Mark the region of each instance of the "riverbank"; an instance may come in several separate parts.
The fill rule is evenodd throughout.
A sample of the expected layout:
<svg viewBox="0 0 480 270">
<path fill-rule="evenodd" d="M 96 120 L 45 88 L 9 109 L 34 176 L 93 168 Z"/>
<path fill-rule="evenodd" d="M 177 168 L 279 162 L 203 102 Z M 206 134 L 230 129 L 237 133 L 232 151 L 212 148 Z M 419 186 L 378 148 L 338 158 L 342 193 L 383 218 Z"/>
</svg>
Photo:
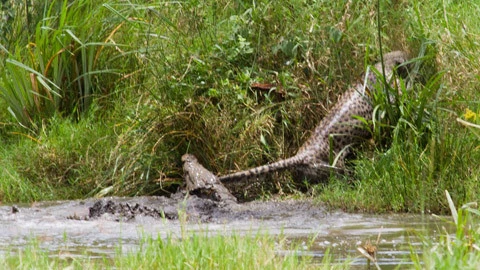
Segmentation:
<svg viewBox="0 0 480 270">
<path fill-rule="evenodd" d="M 378 61 L 380 53 L 400 49 L 409 52 L 417 69 L 413 84 L 398 100 L 394 105 L 377 96 L 376 114 L 364 121 L 373 123 L 372 141 L 366 143 L 349 165 L 350 173 L 345 177 L 332 177 L 323 184 L 314 186 L 294 179 L 286 173 L 242 187 L 239 196 L 242 201 L 277 196 L 294 197 L 307 191 L 332 209 L 341 209 L 351 212 L 385 212 L 449 213 L 442 191 L 449 190 L 458 205 L 479 199 L 478 130 L 480 108 L 478 102 L 478 60 L 476 16 L 479 5 L 464 5 L 442 1 L 377 3 L 285 1 L 280 5 L 268 1 L 246 3 L 233 1 L 200 4 L 196 1 L 147 5 L 142 2 L 105 1 L 102 5 L 87 0 L 32 4 L 25 7 L 6 3 L 1 28 L 3 32 L 0 58 L 5 68 L 0 79 L 0 167 L 0 201 L 5 202 L 20 202 L 112 196 L 162 195 L 174 192 L 183 183 L 180 157 L 186 153 L 193 153 L 206 168 L 219 176 L 293 156 L 319 121 L 349 86 L 360 81 L 368 65 Z"/>
<path fill-rule="evenodd" d="M 194 196 L 186 197 L 177 195 L 170 198 L 164 197 L 109 198 L 36 203 L 32 205 L 0 206 L 1 240 L 0 253 L 14 262 L 13 255 L 22 256 L 25 262 L 20 269 L 26 269 L 27 264 L 34 268 L 41 268 L 41 262 L 66 266 L 94 268 L 106 268 L 115 267 L 124 269 L 135 266 L 157 265 L 167 269 L 191 266 L 195 268 L 223 262 L 222 267 L 243 265 L 247 270 L 256 263 L 278 269 L 319 268 L 326 269 L 334 265 L 343 269 L 364 269 L 368 261 L 357 249 L 369 245 L 376 248 L 377 263 L 384 269 L 394 268 L 399 265 L 413 266 L 412 255 L 422 254 L 423 241 L 438 242 L 445 229 L 450 232 L 454 229 L 448 222 L 452 218 L 402 214 L 384 215 L 350 214 L 338 211 L 329 212 L 323 207 L 310 201 L 291 200 L 255 202 L 223 207 L 212 205 L 216 202 Z M 99 204 L 110 210 L 99 214 Z M 29 256 L 43 258 L 30 262 Z M 152 215 L 156 211 L 162 215 Z"/>
</svg>

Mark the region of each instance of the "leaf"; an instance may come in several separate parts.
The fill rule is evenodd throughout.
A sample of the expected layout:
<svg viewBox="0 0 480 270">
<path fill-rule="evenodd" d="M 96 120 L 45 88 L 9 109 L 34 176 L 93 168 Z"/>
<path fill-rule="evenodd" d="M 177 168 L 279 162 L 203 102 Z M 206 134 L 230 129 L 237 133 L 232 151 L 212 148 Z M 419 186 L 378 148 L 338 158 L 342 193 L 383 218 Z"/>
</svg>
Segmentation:
<svg viewBox="0 0 480 270">
<path fill-rule="evenodd" d="M 445 192 L 449 206 L 450 210 L 452 214 L 452 216 L 456 225 L 458 225 L 458 214 L 453 201 L 448 191 L 449 190 L 445 190 Z"/>
</svg>

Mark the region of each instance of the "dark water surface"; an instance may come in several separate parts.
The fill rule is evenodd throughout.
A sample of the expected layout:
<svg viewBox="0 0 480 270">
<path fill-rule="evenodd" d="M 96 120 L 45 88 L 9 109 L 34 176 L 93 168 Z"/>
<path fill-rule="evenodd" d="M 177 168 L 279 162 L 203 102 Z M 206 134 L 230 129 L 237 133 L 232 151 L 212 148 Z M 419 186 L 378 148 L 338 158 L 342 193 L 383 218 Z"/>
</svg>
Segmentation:
<svg viewBox="0 0 480 270">
<path fill-rule="evenodd" d="M 411 215 L 401 214 L 383 215 L 349 214 L 341 212 L 327 212 L 322 206 L 306 201 L 285 201 L 253 202 L 216 209 L 198 199 L 177 200 L 160 197 L 139 197 L 135 198 L 109 198 L 109 200 L 119 203 L 139 204 L 162 210 L 166 213 L 177 213 L 179 207 L 185 210 L 189 218 L 185 227 L 188 231 L 227 234 L 232 233 L 241 234 L 255 232 L 267 232 L 272 235 L 285 235 L 291 241 L 300 245 L 300 255 L 314 256 L 314 263 L 320 263 L 327 248 L 339 263 L 349 257 L 352 268 L 364 269 L 367 261 L 356 249 L 368 241 L 377 247 L 377 258 L 381 269 L 392 269 L 400 265 L 406 268 L 411 267 L 410 254 L 411 248 L 420 254 L 422 250 L 422 243 L 418 233 L 435 241 L 440 234 L 445 234 L 444 227 L 452 231 L 450 223 L 438 218 L 427 215 Z M 118 217 L 106 214 L 98 218 L 87 220 L 79 220 L 89 215 L 89 209 L 98 199 L 89 199 L 80 201 L 43 202 L 30 205 L 17 205 L 18 213 L 10 205 L 0 206 L 0 254 L 25 247 L 35 238 L 41 249 L 51 251 L 52 256 L 71 258 L 87 256 L 91 259 L 107 257 L 113 257 L 116 249 L 121 243 L 123 250 L 131 250 L 136 248 L 141 238 L 147 235 L 165 237 L 169 235 L 180 236 L 181 232 L 179 219 L 165 219 L 139 215 L 129 220 L 118 221 Z M 278 250 L 281 255 L 290 251 Z"/>
</svg>

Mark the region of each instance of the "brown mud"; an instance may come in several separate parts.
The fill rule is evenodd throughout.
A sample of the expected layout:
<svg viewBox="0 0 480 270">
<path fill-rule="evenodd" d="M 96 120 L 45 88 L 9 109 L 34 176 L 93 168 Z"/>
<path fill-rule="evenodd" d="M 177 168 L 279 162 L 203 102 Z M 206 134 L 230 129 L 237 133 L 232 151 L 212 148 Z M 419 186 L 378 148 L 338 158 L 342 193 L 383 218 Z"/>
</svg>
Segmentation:
<svg viewBox="0 0 480 270">
<path fill-rule="evenodd" d="M 84 214 L 86 210 L 72 213 L 67 219 L 91 221 L 96 220 L 104 220 L 122 222 L 134 222 L 147 218 L 155 220 L 168 220 L 175 221 L 179 219 L 179 215 L 183 215 L 188 223 L 203 224 L 224 224 L 237 221 L 248 220 L 277 220 L 285 218 L 294 219 L 299 223 L 308 219 L 314 219 L 325 218 L 327 214 L 324 208 L 309 201 L 271 201 L 267 202 L 255 201 L 242 204 L 233 203 L 228 203 L 195 195 L 188 194 L 182 190 L 168 197 L 163 196 L 155 197 L 117 198 L 109 198 L 96 200 L 93 205 L 88 207 L 88 214 Z M 91 204 L 90 199 L 88 204 Z"/>
<path fill-rule="evenodd" d="M 31 239 L 36 239 L 40 247 L 51 252 L 52 256 L 97 258 L 112 257 L 115 253 L 115 247 L 122 246 L 122 250 L 129 251 L 138 247 L 140 239 L 145 236 L 160 237 L 181 237 L 183 231 L 213 234 L 253 234 L 260 232 L 276 235 L 283 235 L 292 241 L 313 243 L 303 250 L 303 254 L 312 256 L 320 261 L 327 247 L 340 261 L 348 256 L 356 259 L 353 264 L 363 266 L 367 263 L 365 259 L 358 256 L 357 247 L 367 241 L 376 242 L 378 234 L 382 233 L 378 245 L 378 256 L 380 265 L 388 267 L 407 263 L 411 245 L 419 250 L 421 243 L 414 231 L 434 237 L 438 234 L 438 228 L 445 226 L 445 222 L 428 216 L 408 215 L 369 215 L 327 211 L 321 205 L 308 201 L 254 201 L 240 204 L 234 203 L 227 204 L 210 199 L 179 192 L 169 197 L 146 197 L 123 198 L 115 197 L 74 201 L 42 202 L 29 205 L 13 205 L 0 206 L 0 254 L 12 250 L 25 248 Z M 316 240 L 311 241 L 314 235 Z"/>
</svg>

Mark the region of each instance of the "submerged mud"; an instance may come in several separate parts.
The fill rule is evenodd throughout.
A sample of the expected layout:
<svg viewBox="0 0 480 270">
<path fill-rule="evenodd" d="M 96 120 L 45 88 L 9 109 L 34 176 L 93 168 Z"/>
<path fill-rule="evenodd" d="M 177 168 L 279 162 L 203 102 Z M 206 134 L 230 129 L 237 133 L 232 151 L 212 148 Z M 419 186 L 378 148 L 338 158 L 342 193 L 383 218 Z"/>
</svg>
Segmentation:
<svg viewBox="0 0 480 270">
<path fill-rule="evenodd" d="M 116 197 L 70 201 L 44 202 L 27 205 L 10 205 L 0 206 L 0 254 L 24 248 L 34 238 L 40 247 L 51 252 L 52 256 L 77 257 L 87 256 L 91 259 L 114 256 L 116 247 L 120 245 L 124 252 L 137 249 L 141 238 L 145 236 L 160 237 L 180 237 L 186 232 L 193 232 L 210 234 L 254 234 L 258 232 L 286 236 L 289 240 L 311 243 L 311 246 L 305 247 L 304 254 L 321 259 L 326 249 L 336 254 L 335 258 L 358 257 L 357 247 L 369 241 L 375 242 L 378 247 L 379 261 L 383 266 L 404 264 L 412 247 L 420 249 L 420 241 L 414 232 L 420 232 L 424 235 L 436 235 L 445 222 L 428 216 L 408 215 L 368 215 L 326 211 L 322 206 L 310 201 L 254 201 L 242 204 L 221 202 L 180 192 L 168 197 L 146 197 L 123 198 Z M 359 257 L 357 264 L 364 265 L 367 261 Z"/>
<path fill-rule="evenodd" d="M 185 219 L 188 223 L 214 223 L 224 224 L 230 222 L 246 220 L 281 220 L 287 217 L 296 219 L 300 221 L 306 218 L 312 218 L 316 219 L 325 217 L 327 213 L 322 207 L 309 201 L 252 202 L 241 204 L 224 202 L 206 198 L 203 196 L 191 195 L 184 192 L 178 192 L 169 197 L 148 197 L 124 198 L 108 198 L 95 200 L 92 206 L 88 207 L 88 215 L 79 215 L 76 211 L 66 219 L 91 221 L 95 220 L 99 221 L 101 220 L 121 222 L 136 222 L 137 219 L 142 219 L 146 217 L 161 220 L 178 220 L 180 215 L 184 215 Z M 86 204 L 92 204 L 90 200 Z"/>
</svg>

